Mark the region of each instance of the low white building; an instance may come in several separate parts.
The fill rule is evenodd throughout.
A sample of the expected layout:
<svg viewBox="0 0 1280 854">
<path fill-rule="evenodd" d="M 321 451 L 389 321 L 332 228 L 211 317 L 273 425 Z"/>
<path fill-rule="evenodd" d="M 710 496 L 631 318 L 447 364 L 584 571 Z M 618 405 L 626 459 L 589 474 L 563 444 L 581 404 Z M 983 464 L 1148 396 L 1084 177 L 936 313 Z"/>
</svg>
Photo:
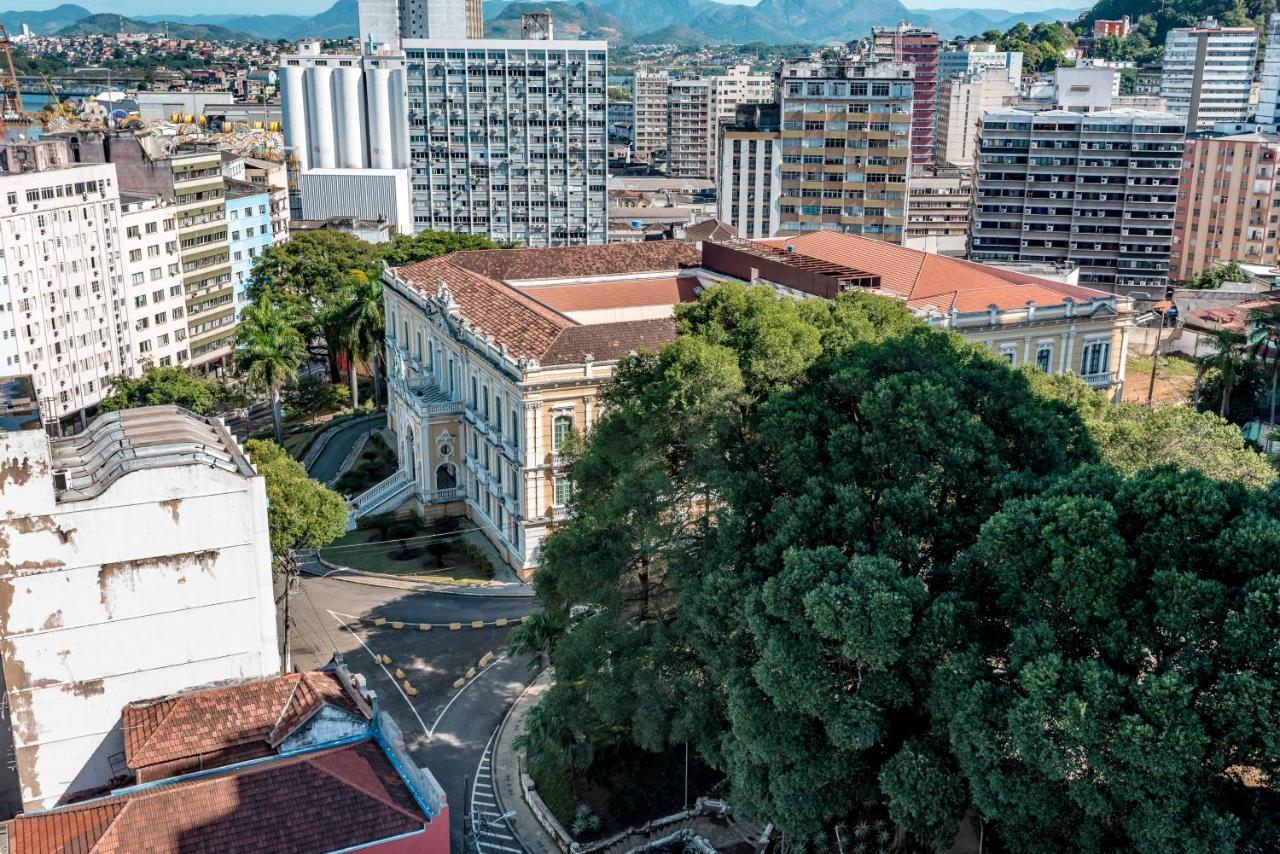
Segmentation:
<svg viewBox="0 0 1280 854">
<path fill-rule="evenodd" d="M 413 202 L 410 190 L 409 169 L 349 168 L 315 168 L 299 175 L 303 220 L 327 220 L 333 218 L 351 218 L 370 221 L 385 220 L 400 234 L 414 234 Z"/>
<path fill-rule="evenodd" d="M 280 670 L 264 482 L 222 424 L 167 405 L 100 415 L 78 436 L 50 440 L 43 429 L 30 378 L 13 376 L 0 383 L 0 649 L 16 779 L 3 780 L 3 790 L 19 784 L 25 809 L 48 808 L 77 794 L 100 791 L 125 775 L 120 709 L 134 701 L 220 682 L 273 675 Z"/>
</svg>

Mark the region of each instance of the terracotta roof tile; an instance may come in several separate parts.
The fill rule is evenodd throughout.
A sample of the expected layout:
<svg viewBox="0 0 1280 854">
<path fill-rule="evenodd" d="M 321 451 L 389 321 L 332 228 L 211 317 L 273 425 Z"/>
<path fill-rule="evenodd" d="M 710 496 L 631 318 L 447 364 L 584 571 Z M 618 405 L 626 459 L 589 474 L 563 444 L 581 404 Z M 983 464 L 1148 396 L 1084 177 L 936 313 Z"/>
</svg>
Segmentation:
<svg viewBox="0 0 1280 854">
<path fill-rule="evenodd" d="M 524 293 L 542 303 L 562 312 L 570 312 L 639 306 L 669 305 L 696 300 L 697 280 L 691 277 L 674 277 L 670 277 L 560 285 L 532 286 L 521 288 Z"/>
<path fill-rule="evenodd" d="M 532 248 L 508 250 L 475 250 L 458 252 L 447 256 L 453 264 L 493 280 L 504 281 L 577 277 L 669 270 L 700 264 L 700 251 L 696 245 L 681 241 L 648 241 L 644 242 L 549 248 Z"/>
<path fill-rule="evenodd" d="M 712 218 L 688 227 L 685 231 L 686 240 L 696 241 L 709 240 L 728 240 L 739 236 L 737 229 L 730 224 L 716 218 Z"/>
<path fill-rule="evenodd" d="M 17 817 L 8 828 L 11 854 L 136 854 L 255 852 L 281 854 L 336 850 L 368 844 L 423 829 L 429 821 L 380 747 L 373 740 L 278 760 L 196 779 L 175 781 L 90 802 Z"/>
<path fill-rule="evenodd" d="M 590 354 L 595 361 L 613 361 L 633 351 L 656 352 L 663 344 L 675 339 L 677 333 L 674 317 L 574 326 L 564 331 L 542 355 L 539 361 L 545 365 L 564 365 L 582 363 L 584 354 Z"/>
<path fill-rule="evenodd" d="M 332 672 L 318 671 L 290 674 L 223 687 L 203 690 L 127 706 L 122 712 L 126 762 L 135 771 L 187 759 L 201 758 L 206 768 L 209 760 L 225 755 L 234 760 L 273 754 L 275 744 L 324 704 L 363 715 Z"/>
<path fill-rule="evenodd" d="M 830 229 L 760 242 L 773 247 L 792 245 L 798 253 L 880 275 L 882 289 L 888 293 L 904 298 L 914 307 L 948 311 L 953 307 L 962 312 L 980 311 L 993 304 L 1002 309 L 1023 308 L 1030 299 L 1042 306 L 1060 304 L 1068 295 L 1077 301 L 1111 299 L 1112 294 L 968 261 L 924 252 Z"/>
</svg>

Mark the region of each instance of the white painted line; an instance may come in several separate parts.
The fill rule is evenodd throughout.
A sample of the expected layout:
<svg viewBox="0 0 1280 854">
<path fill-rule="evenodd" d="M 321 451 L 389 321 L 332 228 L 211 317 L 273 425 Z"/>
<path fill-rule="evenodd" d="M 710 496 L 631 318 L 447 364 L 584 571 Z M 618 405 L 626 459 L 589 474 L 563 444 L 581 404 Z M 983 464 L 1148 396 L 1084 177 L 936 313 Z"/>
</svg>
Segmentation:
<svg viewBox="0 0 1280 854">
<path fill-rule="evenodd" d="M 386 667 L 354 630 L 349 627 L 338 618 L 342 616 L 350 617 L 350 615 L 341 615 L 326 609 L 334 619 L 354 637 L 357 641 L 376 661 L 400 694 L 419 723 L 425 735 L 430 739 L 431 733 L 427 729 L 426 725 L 412 702 L 402 689 L 400 684 Z"/>
<path fill-rule="evenodd" d="M 515 852 L 515 854 L 524 854 L 522 849 L 510 847 L 478 839 L 476 841 L 477 846 L 482 848 L 510 852 Z"/>
<path fill-rule="evenodd" d="M 508 834 L 499 832 L 488 828 L 480 830 L 481 835 L 491 836 L 512 841 L 516 841 L 514 837 Z"/>
<path fill-rule="evenodd" d="M 463 687 L 459 689 L 440 712 L 430 729 L 426 731 L 428 738 L 433 737 L 436 729 L 444 716 L 456 700 L 470 687 L 476 683 L 483 674 L 507 657 L 504 653 L 483 669 L 478 672 L 475 677 L 466 683 Z M 482 761 L 488 760 L 488 750 L 487 747 Z"/>
<path fill-rule="evenodd" d="M 497 808 L 496 802 L 490 802 L 481 800 L 478 798 L 474 798 L 472 802 L 480 806 Z"/>
</svg>

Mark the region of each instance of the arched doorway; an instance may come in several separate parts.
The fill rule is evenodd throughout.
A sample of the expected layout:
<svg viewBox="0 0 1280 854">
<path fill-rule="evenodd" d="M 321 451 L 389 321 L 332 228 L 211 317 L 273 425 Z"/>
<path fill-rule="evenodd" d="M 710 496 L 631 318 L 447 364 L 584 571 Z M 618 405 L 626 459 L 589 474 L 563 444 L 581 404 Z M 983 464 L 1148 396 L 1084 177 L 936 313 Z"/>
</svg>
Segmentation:
<svg viewBox="0 0 1280 854">
<path fill-rule="evenodd" d="M 455 489 L 457 486 L 457 478 L 455 465 L 451 463 L 442 463 L 435 469 L 435 489 L 438 491 Z"/>
</svg>

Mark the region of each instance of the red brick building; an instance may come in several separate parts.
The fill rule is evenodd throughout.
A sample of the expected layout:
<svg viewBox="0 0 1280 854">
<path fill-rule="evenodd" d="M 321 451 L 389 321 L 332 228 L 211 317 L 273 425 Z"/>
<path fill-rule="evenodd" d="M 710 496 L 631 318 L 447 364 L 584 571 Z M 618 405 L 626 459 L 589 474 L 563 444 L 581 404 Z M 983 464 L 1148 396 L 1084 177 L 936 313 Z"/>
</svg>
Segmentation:
<svg viewBox="0 0 1280 854">
<path fill-rule="evenodd" d="M 909 62 L 914 64 L 913 100 L 911 146 L 913 164 L 930 164 L 934 161 L 937 112 L 938 69 L 941 44 L 937 32 L 912 27 L 905 22 L 894 28 L 873 28 L 874 58 L 883 61 Z"/>
</svg>

